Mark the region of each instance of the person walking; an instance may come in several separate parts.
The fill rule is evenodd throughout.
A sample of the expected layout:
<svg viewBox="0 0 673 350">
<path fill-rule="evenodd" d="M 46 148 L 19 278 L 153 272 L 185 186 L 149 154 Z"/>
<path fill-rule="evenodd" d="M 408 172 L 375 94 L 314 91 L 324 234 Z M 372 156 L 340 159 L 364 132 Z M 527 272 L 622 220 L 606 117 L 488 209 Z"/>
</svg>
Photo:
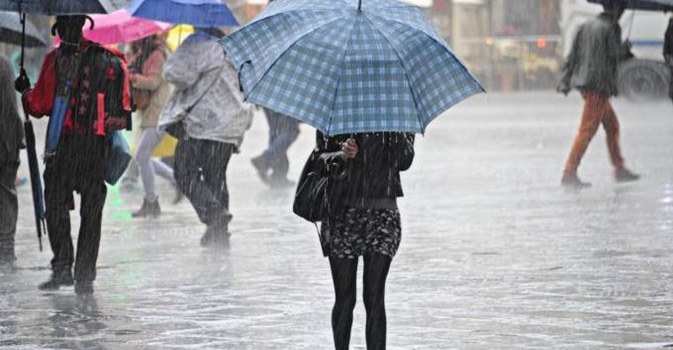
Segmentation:
<svg viewBox="0 0 673 350">
<path fill-rule="evenodd" d="M 319 172 L 329 177 L 328 214 L 321 227 L 321 239 L 324 253 L 329 259 L 335 294 L 335 301 L 331 317 L 335 350 L 345 350 L 349 347 L 354 307 L 356 303 L 356 284 L 358 261 L 361 256 L 364 262 L 363 285 L 363 299 L 366 311 L 366 341 L 368 350 L 381 350 L 386 348 L 387 319 L 385 309 L 385 284 L 391 264 L 400 244 L 401 236 L 400 215 L 397 204 L 397 198 L 403 196 L 400 173 L 410 168 L 414 157 L 414 135 L 405 133 L 369 133 L 328 137 L 317 131 L 315 157 L 310 158 Z"/>
<path fill-rule="evenodd" d="M 131 69 L 130 77 L 138 110 L 141 118 L 140 125 L 140 135 L 135 158 L 142 180 L 145 195 L 141 208 L 132 214 L 133 218 L 158 217 L 161 211 L 155 187 L 155 173 L 176 185 L 172 168 L 156 159 L 152 158 L 152 153 L 165 135 L 157 129 L 159 115 L 171 94 L 171 86 L 162 77 L 163 68 L 168 54 L 164 43 L 159 36 L 154 35 L 147 38 L 134 42 L 131 47 L 132 56 L 129 61 Z"/>
<path fill-rule="evenodd" d="M 17 109 L 17 95 L 13 89 L 13 73 L 12 66 L 4 57 L 0 57 L 0 270 L 14 270 L 16 260 L 15 249 L 15 238 L 18 213 L 18 200 L 16 191 L 17 171 L 20 163 L 19 150 L 24 147 L 23 140 L 23 129 Z"/>
<path fill-rule="evenodd" d="M 625 3 L 614 1 L 604 4 L 604 12 L 580 27 L 574 41 L 566 63 L 563 69 L 563 77 L 559 86 L 559 91 L 567 95 L 573 87 L 580 91 L 585 102 L 581 124 L 565 166 L 561 182 L 562 186 L 580 189 L 591 185 L 580 180 L 577 174 L 577 170 L 589 144 L 601 124 L 605 129 L 610 157 L 615 170 L 615 178 L 618 182 L 635 181 L 640 177 L 626 168 L 622 155 L 619 137 L 620 130 L 618 121 L 609 99 L 618 94 L 618 67 L 622 57 L 629 57 L 629 45 L 621 46 L 621 29 L 618 22 L 625 9 Z"/>
<path fill-rule="evenodd" d="M 264 110 L 269 126 L 269 139 L 268 148 L 259 156 L 252 159 L 251 161 L 261 179 L 271 187 L 281 189 L 295 186 L 293 182 L 286 177 L 289 170 L 289 160 L 287 154 L 288 149 L 296 140 L 300 132 L 299 125 L 299 121 L 264 107 Z"/>
<path fill-rule="evenodd" d="M 50 121 L 45 158 L 46 164 L 44 173 L 45 189 L 46 219 L 51 248 L 54 256 L 51 262 L 52 274 L 50 279 L 38 287 L 42 290 L 55 290 L 61 287 L 75 284 L 75 293 L 80 294 L 92 294 L 101 235 L 102 215 L 107 191 L 105 181 L 105 160 L 110 148 L 112 131 L 130 128 L 131 121 L 131 102 L 129 78 L 124 55 L 115 50 L 106 48 L 82 38 L 82 28 L 87 20 L 93 21 L 90 17 L 83 15 L 57 16 L 52 32 L 62 39 L 61 45 L 46 56 L 34 89 L 29 89 L 30 84 L 25 77 L 19 77 L 14 85 L 23 95 L 24 108 L 27 113 L 38 118 L 49 115 Z M 72 244 L 69 209 L 74 208 L 73 192 L 78 192 L 81 197 L 80 210 L 81 222 L 75 255 Z M 52 131 L 62 128 L 62 132 L 57 134 L 56 145 L 50 146 Z M 72 272 L 74 262 L 74 280 Z"/>
<path fill-rule="evenodd" d="M 673 102 L 673 16 L 671 16 L 665 33 L 664 39 L 663 56 L 665 61 L 668 66 L 670 71 L 669 88 L 669 97 Z"/>
<path fill-rule="evenodd" d="M 172 56 L 166 62 L 164 68 L 164 79 L 174 85 L 175 89 L 160 117 L 159 127 L 163 130 L 169 127 L 183 128 L 184 135 L 180 135 L 175 154 L 175 176 L 178 186 L 192 204 L 201 222 L 208 226 L 200 241 L 202 246 L 228 244 L 229 234 L 228 225 L 232 218 L 229 206 L 229 195 L 226 176 L 227 168 L 232 155 L 240 149 L 244 134 L 251 124 L 252 118 L 252 106 L 244 102 L 238 84 L 238 76 L 236 70 L 225 56 L 217 40 L 224 35 L 220 30 L 212 28 L 198 28 L 194 34 L 190 35 Z"/>
</svg>

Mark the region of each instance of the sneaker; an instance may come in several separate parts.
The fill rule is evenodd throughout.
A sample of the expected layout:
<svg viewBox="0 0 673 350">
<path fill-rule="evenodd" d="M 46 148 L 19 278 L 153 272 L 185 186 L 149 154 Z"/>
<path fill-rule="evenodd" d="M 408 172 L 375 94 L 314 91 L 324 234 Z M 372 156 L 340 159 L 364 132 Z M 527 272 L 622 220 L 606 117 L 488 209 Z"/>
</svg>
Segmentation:
<svg viewBox="0 0 673 350">
<path fill-rule="evenodd" d="M 153 202 L 149 202 L 145 198 L 141 207 L 138 211 L 134 212 L 131 216 L 134 218 L 144 218 L 148 217 L 153 218 L 159 217 L 161 213 L 161 209 L 158 200 Z"/>
<path fill-rule="evenodd" d="M 56 271 L 52 272 L 52 274 L 49 280 L 39 285 L 38 288 L 40 290 L 47 291 L 51 291 L 58 290 L 62 286 L 72 286 L 74 283 L 71 270 L 69 268 L 64 270 Z"/>
<path fill-rule="evenodd" d="M 564 173 L 564 174 L 561 181 L 561 185 L 566 188 L 575 189 L 581 189 L 591 187 L 591 184 L 586 182 L 582 182 L 579 178 L 576 173 Z"/>
<path fill-rule="evenodd" d="M 640 175 L 636 174 L 625 168 L 622 168 L 615 170 L 615 178 L 617 182 L 626 182 L 637 181 L 640 177 Z"/>
<path fill-rule="evenodd" d="M 260 177 L 262 181 L 266 183 L 268 180 L 268 167 L 265 160 L 263 155 L 251 159 L 251 162 L 253 166 L 257 171 L 259 177 Z"/>
<path fill-rule="evenodd" d="M 78 295 L 90 295 L 94 293 L 93 281 L 77 281 L 75 284 L 75 293 Z"/>
</svg>

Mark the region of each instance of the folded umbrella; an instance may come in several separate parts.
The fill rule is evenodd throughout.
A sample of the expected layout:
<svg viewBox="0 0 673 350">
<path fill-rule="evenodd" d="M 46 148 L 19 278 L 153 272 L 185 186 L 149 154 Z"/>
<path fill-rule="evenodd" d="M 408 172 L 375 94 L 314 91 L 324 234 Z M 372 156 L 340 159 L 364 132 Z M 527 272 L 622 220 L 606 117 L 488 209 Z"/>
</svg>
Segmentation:
<svg viewBox="0 0 673 350">
<path fill-rule="evenodd" d="M 22 27 L 21 18 L 18 13 L 0 11 L 0 41 L 6 43 L 17 45 L 22 45 Z M 44 37 L 30 21 L 26 21 L 25 36 L 25 47 L 31 48 L 44 46 L 46 45 L 46 41 Z"/>
<path fill-rule="evenodd" d="M 444 40 L 416 7 L 392 0 L 363 0 L 361 4 L 356 0 L 278 0 L 271 3 L 263 13 L 249 24 L 222 39 L 221 43 L 230 59 L 239 70 L 239 82 L 247 100 L 287 115 L 309 124 L 329 135 L 379 131 L 422 132 L 431 121 L 457 103 L 474 94 L 484 91 L 481 85 L 453 53 Z"/>
<path fill-rule="evenodd" d="M 599 4 L 603 4 L 613 2 L 618 2 L 625 3 L 627 9 L 641 10 L 658 11 L 665 11 L 663 12 L 673 11 L 673 0 L 588 0 L 589 2 Z"/>
<path fill-rule="evenodd" d="M 93 29 L 86 25 L 83 31 L 83 36 L 92 41 L 104 45 L 108 45 L 131 42 L 145 38 L 157 33 L 168 30 L 171 26 L 170 24 L 131 16 L 127 11 L 122 9 L 109 14 L 91 15 L 96 25 Z M 58 37 L 54 42 L 57 46 L 61 41 Z"/>
<path fill-rule="evenodd" d="M 200 27 L 221 27 L 238 26 L 238 22 L 228 6 L 218 0 L 134 0 L 127 9 L 132 16 L 138 17 L 176 24 L 188 24 Z"/>
</svg>

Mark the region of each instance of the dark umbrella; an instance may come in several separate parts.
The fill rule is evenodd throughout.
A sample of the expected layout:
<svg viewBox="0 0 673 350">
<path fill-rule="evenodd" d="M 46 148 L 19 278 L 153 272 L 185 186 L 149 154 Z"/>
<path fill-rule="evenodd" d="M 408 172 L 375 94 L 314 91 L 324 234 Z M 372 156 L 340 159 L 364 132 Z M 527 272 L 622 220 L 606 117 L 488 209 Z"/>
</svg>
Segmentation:
<svg viewBox="0 0 673 350">
<path fill-rule="evenodd" d="M 626 4 L 627 9 L 641 10 L 658 11 L 673 11 L 673 0 L 587 0 L 592 3 L 603 4 L 615 2 L 624 3 Z"/>
<path fill-rule="evenodd" d="M 22 45 L 22 24 L 20 15 L 18 13 L 6 12 L 0 11 L 0 41 L 15 45 Z M 31 48 L 43 46 L 47 46 L 43 36 L 30 21 L 26 21 L 25 34 L 25 47 Z"/>
<path fill-rule="evenodd" d="M 112 12 L 116 9 L 109 0 L 0 0 L 0 10 L 23 13 L 30 13 L 46 15 L 88 14 L 89 13 L 108 13 Z"/>
</svg>

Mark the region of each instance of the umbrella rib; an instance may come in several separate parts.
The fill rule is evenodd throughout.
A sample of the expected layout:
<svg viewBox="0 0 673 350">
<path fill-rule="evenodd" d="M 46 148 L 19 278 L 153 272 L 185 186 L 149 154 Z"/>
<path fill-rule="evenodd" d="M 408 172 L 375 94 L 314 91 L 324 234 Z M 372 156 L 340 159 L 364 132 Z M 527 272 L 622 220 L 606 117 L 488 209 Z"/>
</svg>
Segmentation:
<svg viewBox="0 0 673 350">
<path fill-rule="evenodd" d="M 343 16 L 335 19 L 331 21 L 325 23 L 313 29 L 302 35 L 284 50 L 282 52 L 269 66 L 265 71 L 261 78 L 256 81 L 255 83 L 246 95 L 246 97 L 251 95 L 262 80 L 266 77 L 273 67 L 280 59 L 283 56 L 290 50 L 302 39 L 308 35 L 325 26 L 333 23 L 343 18 Z"/>
<path fill-rule="evenodd" d="M 327 135 L 330 136 L 331 132 L 333 116 L 334 116 L 336 102 L 342 74 L 344 65 L 352 39 L 353 35 L 353 31 L 357 23 L 356 19 L 351 27 L 349 39 L 345 47 L 343 57 L 340 64 L 339 75 L 337 79 L 337 85 L 334 93 L 334 97 L 327 126 Z"/>
<path fill-rule="evenodd" d="M 415 91 L 411 80 L 408 73 L 407 69 L 401 56 L 394 44 L 389 40 L 385 33 L 368 18 L 365 17 L 372 27 L 376 29 L 389 44 L 397 56 L 403 69 L 406 79 L 409 83 L 409 87 L 416 109 L 416 116 L 420 126 L 423 135 L 425 131 L 425 127 L 421 119 L 420 114 L 420 110 Z"/>
<path fill-rule="evenodd" d="M 393 21 L 402 25 L 407 26 L 419 31 L 424 34 L 432 40 L 443 47 L 455 60 L 464 69 L 469 72 L 469 70 L 455 54 L 448 48 L 446 44 L 438 40 L 427 32 L 409 24 L 398 20 L 393 18 L 389 18 L 374 14 L 370 14 L 380 18 L 384 20 L 388 20 Z M 479 86 L 482 91 L 486 93 L 486 91 L 478 80 L 475 79 Z M 378 27 L 376 28 L 383 33 Z"/>
</svg>

